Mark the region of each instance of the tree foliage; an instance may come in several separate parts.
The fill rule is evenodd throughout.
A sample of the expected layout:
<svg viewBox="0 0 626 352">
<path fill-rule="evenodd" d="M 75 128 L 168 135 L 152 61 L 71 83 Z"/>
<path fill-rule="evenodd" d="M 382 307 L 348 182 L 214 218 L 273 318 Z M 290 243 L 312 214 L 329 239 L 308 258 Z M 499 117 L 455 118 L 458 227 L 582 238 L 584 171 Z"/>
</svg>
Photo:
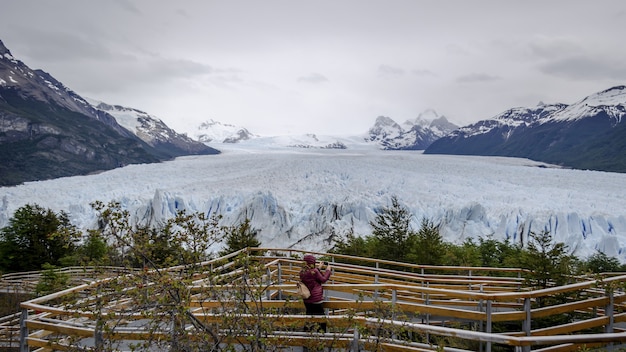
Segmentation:
<svg viewBox="0 0 626 352">
<path fill-rule="evenodd" d="M 414 244 L 411 251 L 411 258 L 413 262 L 421 264 L 436 265 L 444 265 L 443 260 L 446 254 L 446 246 L 440 233 L 438 225 L 427 219 L 423 219 L 420 228 L 415 237 Z"/>
<path fill-rule="evenodd" d="M 43 270 L 41 274 L 41 278 L 35 287 L 35 291 L 37 295 L 44 295 L 58 291 L 67 288 L 69 281 L 69 275 L 58 271 L 56 267 L 50 264 L 46 263 L 42 267 Z"/>
<path fill-rule="evenodd" d="M 83 310 L 98 321 L 101 331 L 111 330 L 122 321 L 135 319 L 137 326 L 151 332 L 146 339 L 129 347 L 136 351 L 168 350 L 175 351 L 277 351 L 283 348 L 280 342 L 272 340 L 272 332 L 280 327 L 275 323 L 283 309 L 263 307 L 262 298 L 266 299 L 268 280 L 264 263 L 253 259 L 247 252 L 227 262 L 215 260 L 208 266 L 203 263 L 212 256 L 210 248 L 226 238 L 227 248 L 236 249 L 241 246 L 258 245 L 256 235 L 247 221 L 229 228 L 219 226 L 216 215 L 208 217 L 201 213 L 187 214 L 184 210 L 161 226 L 149 227 L 132 224 L 129 214 L 116 203 L 94 203 L 99 215 L 99 227 L 95 231 L 109 242 L 117 253 L 119 262 L 135 268 L 141 262 L 141 270 L 109 280 L 100 285 L 96 296 Z M 97 350 L 110 351 L 119 349 L 119 342 L 103 339 L 97 345 Z M 214 312 L 219 314 L 219 324 L 197 318 L 199 308 L 205 313 Z M 220 306 L 213 308 L 198 307 L 197 301 L 202 299 L 218 301 Z M 111 318 L 112 308 L 121 300 L 128 303 Z M 229 271 L 239 273 L 236 277 L 229 275 Z M 136 321 L 137 314 L 146 318 Z M 221 266 L 229 267 L 222 273 Z M 178 254 L 171 257 L 172 249 Z M 219 289 L 223 285 L 232 289 Z"/>
<path fill-rule="evenodd" d="M 257 247 L 261 246 L 261 242 L 257 238 L 258 231 L 252 228 L 250 224 L 250 219 L 246 218 L 242 223 L 230 227 L 226 229 L 225 248 L 218 254 L 221 256 L 249 247 Z"/>
<path fill-rule="evenodd" d="M 609 257 L 603 252 L 598 251 L 590 256 L 581 266 L 581 271 L 595 273 L 612 272 L 625 271 L 624 265 L 620 264 L 617 258 Z"/>
<path fill-rule="evenodd" d="M 529 237 L 529 241 L 526 249 L 520 257 L 520 263 L 522 268 L 529 269 L 528 282 L 531 287 L 542 288 L 546 288 L 550 285 L 559 285 L 566 284 L 574 270 L 574 257 L 567 252 L 567 246 L 561 242 L 554 242 L 551 234 L 547 231 L 543 231 L 539 233 L 530 232 Z"/>
<path fill-rule="evenodd" d="M 8 225 L 0 230 L 0 268 L 4 271 L 28 271 L 41 269 L 43 264 L 60 265 L 62 258 L 72 255 L 76 248 L 76 242 L 80 237 L 80 232 L 70 223 L 68 215 L 63 211 L 56 213 L 50 209 L 45 209 L 37 205 L 28 204 L 16 210 Z"/>
<path fill-rule="evenodd" d="M 398 261 L 407 261 L 409 253 L 408 249 L 411 248 L 411 244 L 415 239 L 415 234 L 411 229 L 410 224 L 412 215 L 407 208 L 401 205 L 397 197 L 393 196 L 391 200 L 391 206 L 383 208 L 381 212 L 377 215 L 375 220 L 371 222 L 373 242 L 372 255 L 377 258 Z"/>
</svg>

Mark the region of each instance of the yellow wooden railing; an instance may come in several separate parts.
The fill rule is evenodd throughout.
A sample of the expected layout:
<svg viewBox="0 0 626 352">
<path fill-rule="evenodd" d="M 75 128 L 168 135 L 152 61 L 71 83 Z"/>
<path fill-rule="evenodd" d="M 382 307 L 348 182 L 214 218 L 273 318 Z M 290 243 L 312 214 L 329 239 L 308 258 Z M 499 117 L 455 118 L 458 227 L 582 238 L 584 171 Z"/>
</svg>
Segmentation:
<svg viewBox="0 0 626 352">
<path fill-rule="evenodd" d="M 332 263 L 333 274 L 325 286 L 327 316 L 313 317 L 304 315 L 302 302 L 295 297 L 295 285 L 305 251 L 275 248 L 251 248 L 196 265 L 197 273 L 189 289 L 195 294 L 190 311 L 197 320 L 209 324 L 217 324 L 224 318 L 220 312 L 225 306 L 223 299 L 212 299 L 205 292 L 226 292 L 239 288 L 243 270 L 235 260 L 244 254 L 264 265 L 262 295 L 246 302 L 288 312 L 281 314 L 266 314 L 262 318 L 270 320 L 276 331 L 270 332 L 271 337 L 285 346 L 302 346 L 312 339 L 337 350 L 405 350 L 422 351 L 438 349 L 437 342 L 454 340 L 460 346 L 479 346 L 484 351 L 491 351 L 492 346 L 504 346 L 521 351 L 575 351 L 583 347 L 618 345 L 626 341 L 626 333 L 618 326 L 626 320 L 626 313 L 622 313 L 626 296 L 622 288 L 626 285 L 626 275 L 607 275 L 590 278 L 580 277 L 572 284 L 534 291 L 524 285 L 525 270 L 510 268 L 490 268 L 417 265 L 326 253 L 314 253 L 317 257 Z M 102 279 L 22 303 L 21 328 L 22 348 L 40 348 L 44 350 L 72 349 L 72 343 L 109 339 L 119 341 L 161 338 L 167 339 L 168 331 L 149 331 L 131 323 L 119 324 L 105 331 L 97 331 L 97 317 L 91 312 L 82 310 L 63 302 L 64 297 L 82 295 L 88 297 L 96 294 L 98 286 L 110 279 Z M 564 315 L 576 315 L 577 319 L 543 328 L 533 328 L 533 321 Z M 311 321 L 322 321 L 329 325 L 329 332 L 321 334 L 304 333 L 298 328 Z M 403 338 L 391 334 L 383 339 L 361 332 L 377 330 L 403 331 Z M 564 303 L 552 305 L 536 304 L 559 295 L 574 297 Z M 123 315 L 124 320 L 143 320 L 147 315 L 135 313 Z M 258 317 L 238 313 L 240 321 L 250 320 L 250 325 Z M 188 270 L 184 265 L 163 270 L 173 273 Z M 108 319 L 116 319 L 116 308 L 112 306 L 107 315 Z M 224 334 L 222 342 L 233 342 L 238 338 Z M 128 301 L 119 300 L 120 306 L 129 305 Z M 472 348 L 456 346 L 456 351 Z M 216 278 L 224 279 L 222 284 L 216 284 Z M 405 338 L 418 335 L 422 338 Z M 382 309 L 384 315 L 376 315 Z"/>
</svg>

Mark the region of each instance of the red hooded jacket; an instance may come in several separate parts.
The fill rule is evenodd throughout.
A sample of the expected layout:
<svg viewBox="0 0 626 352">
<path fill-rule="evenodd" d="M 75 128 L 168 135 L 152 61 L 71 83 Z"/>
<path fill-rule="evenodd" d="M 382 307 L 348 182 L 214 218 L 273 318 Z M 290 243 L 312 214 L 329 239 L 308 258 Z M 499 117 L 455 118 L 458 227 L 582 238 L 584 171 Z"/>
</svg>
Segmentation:
<svg viewBox="0 0 626 352">
<path fill-rule="evenodd" d="M 300 279 L 307 287 L 311 291 L 311 296 L 303 302 L 307 303 L 318 303 L 323 301 L 324 295 L 322 284 L 328 280 L 331 274 L 331 270 L 325 270 L 323 274 L 319 269 L 315 267 L 315 258 L 311 255 L 306 255 L 304 259 L 308 267 L 300 271 Z"/>
</svg>

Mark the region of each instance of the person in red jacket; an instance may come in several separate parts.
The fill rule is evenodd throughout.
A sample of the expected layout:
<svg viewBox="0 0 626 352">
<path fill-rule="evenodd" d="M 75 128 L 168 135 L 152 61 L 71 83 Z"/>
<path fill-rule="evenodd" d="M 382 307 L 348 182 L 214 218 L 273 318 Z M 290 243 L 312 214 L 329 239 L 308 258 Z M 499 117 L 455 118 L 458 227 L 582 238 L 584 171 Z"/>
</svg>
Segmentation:
<svg viewBox="0 0 626 352">
<path fill-rule="evenodd" d="M 317 263 L 315 256 L 308 254 L 303 257 L 305 265 L 299 274 L 301 280 L 308 288 L 311 294 L 308 299 L 303 300 L 306 310 L 306 315 L 324 315 L 325 313 L 322 305 L 324 298 L 324 291 L 322 285 L 324 283 L 330 278 L 332 267 L 327 264 L 325 269 L 322 273 L 321 268 L 324 263 L 322 262 Z M 320 327 L 324 332 L 326 329 L 325 324 L 321 324 Z"/>
</svg>

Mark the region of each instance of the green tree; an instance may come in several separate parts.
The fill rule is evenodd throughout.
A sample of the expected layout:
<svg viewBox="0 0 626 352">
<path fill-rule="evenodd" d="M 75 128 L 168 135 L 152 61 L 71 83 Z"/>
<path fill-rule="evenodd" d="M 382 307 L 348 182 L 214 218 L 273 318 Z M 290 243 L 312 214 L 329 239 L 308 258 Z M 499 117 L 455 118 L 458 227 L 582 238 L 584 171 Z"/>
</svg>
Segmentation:
<svg viewBox="0 0 626 352">
<path fill-rule="evenodd" d="M 42 270 L 41 277 L 35 288 L 36 295 L 44 295 L 59 291 L 68 287 L 69 279 L 69 275 L 58 271 L 56 267 L 47 263 L 42 265 Z"/>
<path fill-rule="evenodd" d="M 449 244 L 446 251 L 444 261 L 445 265 L 466 266 L 481 266 L 482 264 L 478 245 L 470 238 L 468 238 L 460 245 Z"/>
<path fill-rule="evenodd" d="M 621 271 L 622 267 L 618 259 L 613 257 L 609 257 L 603 252 L 598 251 L 584 261 L 582 266 L 583 270 L 588 272 L 595 273 L 612 272 Z"/>
<path fill-rule="evenodd" d="M 250 219 L 246 218 L 242 223 L 233 226 L 226 229 L 225 248 L 218 254 L 221 256 L 249 247 L 257 247 L 261 246 L 261 242 L 257 238 L 258 231 L 254 229 L 250 226 Z"/>
<path fill-rule="evenodd" d="M 333 253 L 352 256 L 363 257 L 376 258 L 374 254 L 374 249 L 376 246 L 378 241 L 372 236 L 356 236 L 353 229 L 350 228 L 344 238 L 340 238 L 335 242 L 333 246 L 328 252 Z M 343 259 L 348 263 L 360 263 L 358 260 L 354 261 Z"/>
<path fill-rule="evenodd" d="M 72 256 L 76 247 L 75 243 L 80 237 L 80 232 L 70 222 L 67 214 L 61 210 L 58 214 L 51 210 L 43 208 L 37 205 L 28 204 L 16 210 L 8 225 L 0 230 L 0 268 L 7 271 L 20 271 L 39 270 L 45 262 L 54 265 L 60 265 L 63 257 Z"/>
<path fill-rule="evenodd" d="M 369 223 L 373 227 L 372 235 L 375 240 L 375 245 L 373 249 L 373 256 L 380 259 L 399 261 L 407 261 L 410 248 L 415 236 L 414 232 L 410 229 L 410 223 L 412 215 L 407 208 L 400 204 L 397 197 L 393 196 L 391 200 L 392 203 L 390 207 L 384 207 L 375 220 Z"/>
<path fill-rule="evenodd" d="M 436 265 L 442 265 L 447 252 L 447 244 L 444 242 L 439 230 L 439 226 L 427 219 L 422 219 L 421 226 L 415 237 L 411 250 L 410 258 L 412 262 L 419 264 Z"/>
<path fill-rule="evenodd" d="M 479 237 L 479 249 L 481 260 L 481 264 L 479 265 L 490 267 L 514 267 L 518 266 L 519 258 L 521 251 L 521 247 L 511 244 L 508 238 L 503 241 L 494 240 L 492 236 L 488 236 L 487 238 Z"/>
<path fill-rule="evenodd" d="M 106 256 L 109 252 L 109 248 L 104 238 L 96 231 L 90 231 L 82 246 L 80 246 L 79 250 L 83 258 L 84 263 L 88 265 L 101 264 L 109 264 L 105 260 Z"/>
<path fill-rule="evenodd" d="M 528 246 L 521 256 L 520 263 L 523 268 L 531 270 L 528 276 L 528 281 L 530 286 L 543 289 L 549 287 L 551 284 L 562 285 L 567 283 L 573 271 L 573 265 L 575 262 L 575 258 L 567 252 L 567 246 L 561 242 L 554 242 L 551 235 L 548 231 L 544 231 L 538 234 L 530 231 Z"/>
</svg>

